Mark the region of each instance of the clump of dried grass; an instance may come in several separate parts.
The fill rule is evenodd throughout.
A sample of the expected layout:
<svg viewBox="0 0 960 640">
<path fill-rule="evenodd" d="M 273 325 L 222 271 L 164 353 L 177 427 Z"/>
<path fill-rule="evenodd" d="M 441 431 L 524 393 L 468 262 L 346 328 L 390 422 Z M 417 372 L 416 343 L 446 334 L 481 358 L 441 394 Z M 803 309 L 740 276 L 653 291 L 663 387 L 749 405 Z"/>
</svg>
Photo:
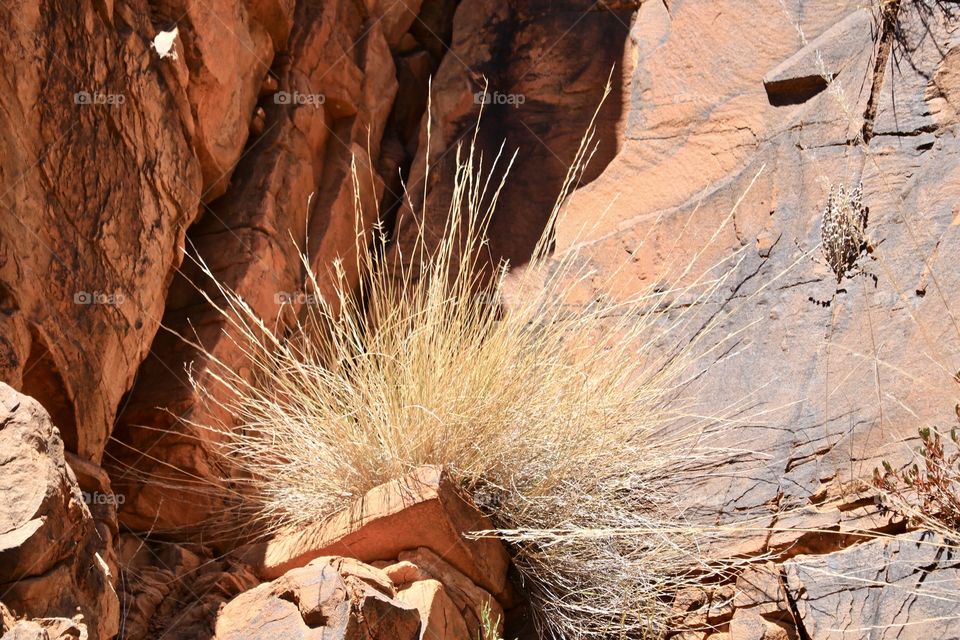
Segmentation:
<svg viewBox="0 0 960 640">
<path fill-rule="evenodd" d="M 717 264 L 693 273 L 695 259 L 681 275 L 686 284 L 676 289 L 661 286 L 619 299 L 575 300 L 574 292 L 590 274 L 575 250 L 561 256 L 548 256 L 549 226 L 522 278 L 511 284 L 510 304 L 504 304 L 506 265 L 489 265 L 486 230 L 504 182 L 489 178 L 513 163 L 498 155 L 487 168 L 473 144 L 457 153 L 457 168 L 447 225 L 437 243 L 428 243 L 423 233 L 412 254 L 399 256 L 378 228 L 370 249 L 359 252 L 360 290 L 354 292 L 339 264 L 335 269 L 335 299 L 312 298 L 287 325 L 259 317 L 238 295 L 221 286 L 219 308 L 230 324 L 226 335 L 244 350 L 250 369 L 240 374 L 211 356 L 208 370 L 193 380 L 201 394 L 234 417 L 238 425 L 200 425 L 217 432 L 220 450 L 247 480 L 247 493 L 256 518 L 266 528 L 295 527 L 327 518 L 369 489 L 423 464 L 445 464 L 495 523 L 497 534 L 509 543 L 543 635 L 561 638 L 654 637 L 667 630 L 672 594 L 688 581 L 725 570 L 705 561 L 699 551 L 712 529 L 690 523 L 670 497 L 686 472 L 722 454 L 709 446 L 711 429 L 723 421 L 718 416 L 698 417 L 682 391 L 701 372 L 702 355 L 715 353 L 724 340 L 708 341 L 713 323 L 696 320 L 696 309 L 722 285 L 729 270 Z M 593 134 L 585 136 L 554 210 L 550 226 L 561 214 L 566 196 L 576 187 L 593 149 Z M 320 279 L 304 258 L 307 294 L 322 290 Z"/>
</svg>

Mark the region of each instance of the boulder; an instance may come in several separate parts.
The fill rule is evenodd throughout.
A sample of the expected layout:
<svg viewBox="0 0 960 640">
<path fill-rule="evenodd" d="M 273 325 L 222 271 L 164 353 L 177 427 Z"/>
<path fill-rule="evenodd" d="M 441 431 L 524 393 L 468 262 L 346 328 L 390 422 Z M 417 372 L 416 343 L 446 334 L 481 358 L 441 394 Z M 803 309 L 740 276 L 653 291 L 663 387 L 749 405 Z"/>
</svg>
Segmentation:
<svg viewBox="0 0 960 640">
<path fill-rule="evenodd" d="M 2 601 L 14 616 L 25 619 L 56 618 L 74 619 L 92 637 L 108 639 L 117 634 L 120 610 L 111 572 L 105 560 L 110 539 L 103 539 L 78 487 L 75 475 L 64 459 L 63 443 L 48 414 L 38 402 L 0 383 L 0 496 L 0 591 Z M 37 622 L 23 624 L 17 633 L 27 634 L 37 623 L 49 631 L 50 626 Z"/>
<path fill-rule="evenodd" d="M 476 630 L 472 634 L 468 629 L 463 617 L 444 589 L 444 585 L 435 580 L 428 579 L 416 582 L 399 591 L 396 597 L 399 601 L 414 607 L 419 611 L 421 623 L 419 640 L 453 640 L 477 637 Z"/>
<path fill-rule="evenodd" d="M 444 593 L 454 606 L 457 613 L 464 621 L 471 638 L 480 634 L 485 613 L 500 629 L 504 620 L 504 612 L 500 602 L 489 592 L 474 583 L 467 577 L 428 548 L 422 547 L 417 549 L 400 553 L 398 559 L 398 564 L 384 569 L 385 573 L 392 576 L 397 587 L 402 589 L 402 583 L 396 581 L 403 579 L 411 587 L 416 587 L 415 591 L 408 597 L 418 597 L 422 600 L 433 590 L 428 586 L 415 586 L 423 582 L 437 582 L 443 586 Z M 410 568 L 415 568 L 417 578 L 411 581 Z M 445 601 L 438 604 L 445 611 Z"/>
<path fill-rule="evenodd" d="M 393 559 L 405 551 L 426 547 L 478 586 L 497 596 L 505 592 L 509 559 L 501 543 L 493 539 L 471 540 L 463 535 L 468 532 L 493 529 L 491 522 L 464 499 L 461 492 L 446 471 L 437 466 L 423 466 L 404 478 L 392 481 L 371 490 L 350 508 L 323 522 L 294 531 L 281 532 L 268 541 L 251 545 L 238 550 L 237 557 L 254 568 L 265 579 L 275 578 L 318 557 L 326 555 L 344 555 L 368 562 Z"/>
<path fill-rule="evenodd" d="M 420 637 L 420 615 L 417 609 L 394 598 L 393 589 L 386 578 L 370 580 L 379 573 L 375 568 L 335 558 L 317 558 L 305 566 L 290 571 L 281 577 L 242 594 L 222 608 L 217 618 L 215 639 L 220 640 L 246 640 L 283 638 L 287 640 L 305 639 L 330 640 L 415 640 Z"/>
</svg>

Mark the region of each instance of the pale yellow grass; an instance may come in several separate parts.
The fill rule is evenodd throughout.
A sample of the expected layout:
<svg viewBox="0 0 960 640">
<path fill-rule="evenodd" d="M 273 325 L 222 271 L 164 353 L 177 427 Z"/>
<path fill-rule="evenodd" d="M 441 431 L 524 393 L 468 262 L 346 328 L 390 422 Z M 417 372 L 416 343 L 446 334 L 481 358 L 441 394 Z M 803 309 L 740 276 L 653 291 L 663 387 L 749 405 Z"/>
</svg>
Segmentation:
<svg viewBox="0 0 960 640">
<path fill-rule="evenodd" d="M 697 317 L 697 310 L 727 279 L 729 264 L 684 270 L 682 289 L 665 287 L 573 304 L 572 294 L 590 274 L 575 250 L 560 256 L 548 256 L 549 234 L 594 147 L 591 133 L 585 137 L 559 197 L 548 228 L 522 278 L 512 284 L 509 304 L 502 304 L 507 266 L 490 264 L 485 233 L 504 183 L 490 180 L 510 164 L 504 157 L 483 160 L 473 146 L 457 150 L 457 171 L 447 225 L 436 241 L 428 244 L 426 232 L 408 256 L 394 251 L 380 230 L 361 238 L 359 292 L 350 287 L 340 265 L 334 267 L 335 298 L 280 311 L 276 318 L 261 318 L 236 293 L 220 286 L 221 303 L 210 297 L 228 321 L 227 336 L 245 351 L 250 369 L 239 374 L 211 356 L 209 368 L 193 380 L 206 399 L 226 409 L 237 425 L 199 425 L 217 432 L 221 452 L 246 480 L 247 504 L 264 529 L 303 525 L 325 519 L 368 490 L 421 464 L 446 464 L 508 543 L 543 635 L 564 638 L 658 636 L 669 627 L 671 594 L 690 580 L 726 570 L 701 559 L 700 546 L 713 534 L 710 528 L 692 525 L 671 498 L 683 473 L 728 453 L 711 447 L 711 431 L 724 427 L 723 416 L 698 416 L 683 391 L 733 336 L 712 337 L 713 323 Z M 305 257 L 306 293 L 320 292 L 324 273 L 314 273 Z"/>
</svg>

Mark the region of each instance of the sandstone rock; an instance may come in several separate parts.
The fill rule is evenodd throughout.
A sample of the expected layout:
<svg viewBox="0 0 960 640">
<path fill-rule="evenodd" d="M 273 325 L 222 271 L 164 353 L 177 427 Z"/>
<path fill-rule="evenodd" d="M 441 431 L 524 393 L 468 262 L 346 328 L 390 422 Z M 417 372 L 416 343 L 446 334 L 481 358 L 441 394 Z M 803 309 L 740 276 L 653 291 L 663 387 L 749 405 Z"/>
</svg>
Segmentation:
<svg viewBox="0 0 960 640">
<path fill-rule="evenodd" d="M 241 594 L 224 607 L 217 618 L 215 637 L 219 640 L 265 638 L 302 638 L 358 640 L 364 639 L 411 640 L 419 638 L 420 616 L 417 609 L 392 598 L 391 594 L 378 590 L 365 579 L 378 570 L 351 563 L 340 563 L 334 558 L 318 558 L 306 566 L 292 570 L 276 580 Z M 352 572 L 359 569 L 363 578 Z"/>
<path fill-rule="evenodd" d="M 385 0 L 364 0 L 372 17 L 380 22 L 387 41 L 391 48 L 397 47 L 404 35 L 406 35 L 421 8 L 422 0 L 401 0 L 397 1 Z"/>
<path fill-rule="evenodd" d="M 79 613 L 85 633 L 97 638 L 109 638 L 117 633 L 119 618 L 119 606 L 110 571 L 104 559 L 107 540 L 101 539 L 71 470 L 64 459 L 63 444 L 48 415 L 38 402 L 0 383 L 0 493 L 4 498 L 0 505 L 0 591 L 4 603 L 15 616 L 28 619 L 49 618 L 71 618 Z M 25 623 L 18 633 L 26 633 L 35 627 Z"/>
<path fill-rule="evenodd" d="M 795 628 L 788 622 L 772 622 L 757 612 L 750 610 L 737 610 L 729 624 L 729 640 L 798 640 L 799 637 Z"/>
<path fill-rule="evenodd" d="M 361 4 L 343 1 L 299 6 L 287 50 L 269 72 L 276 76 L 277 90 L 259 76 L 244 81 L 242 96 L 263 91 L 258 104 L 265 114 L 263 134 L 251 143 L 233 172 L 230 190 L 206 207 L 203 217 L 190 231 L 188 242 L 221 282 L 242 296 L 261 317 L 276 319 L 284 301 L 298 301 L 304 286 L 300 251 L 305 251 L 320 279 L 320 291 L 308 291 L 306 296 L 331 296 L 333 262 L 341 259 L 349 283 L 356 283 L 357 229 L 370 233 L 384 185 L 376 170 L 380 144 L 398 87 L 388 41 L 379 21 L 365 15 Z M 210 522 L 213 513 L 229 521 L 230 497 L 224 480 L 230 473 L 208 449 L 214 435 L 187 424 L 231 426 L 231 417 L 217 407 L 201 403 L 183 370 L 186 362 L 203 382 L 206 357 L 166 331 L 157 337 L 119 420 L 111 449 L 114 484 L 127 498 L 119 519 L 134 530 L 218 528 L 223 522 Z M 208 306 L 197 285 L 217 299 L 217 291 L 195 265 L 189 264 L 171 286 L 163 323 L 181 334 L 192 336 L 220 361 L 237 370 L 245 365 L 242 350 L 222 333 L 228 323 Z M 359 220 L 354 209 L 352 164 L 355 158 L 363 202 Z"/>
<path fill-rule="evenodd" d="M 421 626 L 419 638 L 423 640 L 449 640 L 475 637 L 476 633 L 471 634 L 462 615 L 445 591 L 442 583 L 429 579 L 415 582 L 398 592 L 397 600 L 416 608 L 420 614 Z"/>
<path fill-rule="evenodd" d="M 799 636 L 791 607 L 780 575 L 781 567 L 773 562 L 767 562 L 759 565 L 748 567 L 738 576 L 733 604 L 735 610 L 729 624 L 730 640 L 798 640 Z"/>
<path fill-rule="evenodd" d="M 753 398 L 772 411 L 759 422 L 730 429 L 717 446 L 746 447 L 760 456 L 678 483 L 692 510 L 714 521 L 754 516 L 800 530 L 834 520 L 838 531 L 849 518 L 865 526 L 861 510 L 840 511 L 850 485 L 868 477 L 879 461 L 906 462 L 917 427 L 945 420 L 955 402 L 955 385 L 944 372 L 956 368 L 943 358 L 960 348 L 948 291 L 957 289 L 958 234 L 953 203 L 960 197 L 960 153 L 950 109 L 957 45 L 945 7 L 931 3 L 903 3 L 897 57 L 875 71 L 874 40 L 830 36 L 862 22 L 860 2 L 825 3 L 812 13 L 770 1 L 719 0 L 711 3 L 643 3 L 631 25 L 628 111 L 617 155 L 600 176 L 574 194 L 556 231 L 557 252 L 578 246 L 585 269 L 597 275 L 582 286 L 582 299 L 591 300 L 603 290 L 619 300 L 659 282 L 679 280 L 682 270 L 699 254 L 690 275 L 731 256 L 743 256 L 716 300 L 694 306 L 706 317 L 721 310 L 716 340 L 760 320 L 763 330 L 746 330 L 736 356 L 713 366 L 690 391 L 701 415 L 714 415 L 735 398 Z M 831 185 L 861 182 L 870 211 L 869 238 L 879 248 L 863 267 L 879 276 L 848 282 L 829 310 L 808 301 L 829 299 L 837 289 L 831 272 L 817 261 L 820 218 Z M 762 79 L 805 48 L 795 27 L 800 25 L 808 42 L 851 42 L 863 43 L 837 57 L 833 85 L 800 104 L 773 106 Z M 867 143 L 853 143 L 871 119 L 875 134 Z M 798 73 L 806 63 L 796 58 L 784 67 Z M 774 542 L 795 543 L 796 534 L 784 533 Z M 757 535 L 755 550 L 763 551 L 767 536 Z M 729 223 L 720 227 L 746 192 Z"/>
<path fill-rule="evenodd" d="M 734 612 L 734 601 L 736 590 L 732 584 L 711 585 L 700 585 L 681 588 L 674 597 L 673 608 L 676 613 L 676 625 L 679 629 L 692 633 L 703 633 L 725 626 L 732 619 Z"/>
<path fill-rule="evenodd" d="M 501 627 L 504 620 L 504 611 L 499 601 L 490 593 L 475 584 L 468 578 L 428 548 L 422 547 L 412 551 L 406 551 L 399 554 L 400 565 L 403 569 L 393 568 L 384 569 L 389 574 L 395 575 L 399 579 L 409 572 L 405 565 L 416 567 L 428 580 L 436 581 L 443 585 L 444 591 L 464 621 L 471 637 L 481 635 L 483 614 L 485 608 L 493 621 L 499 621 Z M 431 590 L 427 588 L 419 588 L 415 593 L 422 597 Z M 422 579 L 415 580 L 410 586 L 418 584 Z"/>
<path fill-rule="evenodd" d="M 245 566 L 213 557 L 209 549 L 196 545 L 187 546 L 146 540 L 130 534 L 120 536 L 119 555 L 123 573 L 121 600 L 123 615 L 123 637 L 127 640 L 143 640 L 161 634 L 170 640 L 189 639 L 212 636 L 217 612 L 220 606 L 241 593 L 258 585 L 260 581 Z"/>
<path fill-rule="evenodd" d="M 65 618 L 40 618 L 42 619 L 17 621 L 9 628 L 0 628 L 3 633 L 3 638 L 10 640 L 85 640 L 88 636 L 86 627 L 81 623 Z"/>
<path fill-rule="evenodd" d="M 777 106 L 803 103 L 827 88 L 828 82 L 834 79 L 863 51 L 873 44 L 873 17 L 867 9 L 860 9 L 851 13 L 811 41 L 799 51 L 765 75 L 763 81 L 771 103 Z"/>
<path fill-rule="evenodd" d="M 514 4 L 483 0 L 465 0 L 457 5 L 449 48 L 433 80 L 431 146 L 427 153 L 426 119 L 421 122 L 418 145 L 408 181 L 411 202 L 400 209 L 395 235 L 401 255 L 408 256 L 424 222 L 428 240 L 435 237 L 443 227 L 452 194 L 454 150 L 459 143 L 470 144 L 483 100 L 482 91 L 486 80 L 488 101 L 478 135 L 478 147 L 490 162 L 504 141 L 507 158 L 519 147 L 520 152 L 490 226 L 491 260 L 508 259 L 514 266 L 526 262 L 544 227 L 569 166 L 602 95 L 611 68 L 622 63 L 631 11 L 587 11 L 597 3 L 580 0 L 538 0 Z M 614 155 L 618 144 L 616 132 L 622 112 L 623 86 L 615 74 L 613 94 L 599 115 L 596 159 L 584 176 L 585 183 L 597 176 Z M 428 205 L 424 211 L 424 190 Z"/>
<path fill-rule="evenodd" d="M 491 522 L 465 501 L 447 473 L 438 467 L 424 466 L 405 478 L 389 482 L 370 491 L 352 507 L 327 521 L 301 530 L 282 533 L 267 542 L 250 545 L 238 552 L 238 557 L 255 568 L 260 575 L 268 579 L 277 577 L 320 556 L 343 555 L 369 562 L 396 558 L 403 551 L 426 547 L 482 588 L 496 595 L 505 591 L 509 560 L 501 543 L 492 539 L 468 540 L 463 533 L 491 529 Z"/>
<path fill-rule="evenodd" d="M 203 180 L 192 144 L 193 128 L 185 91 L 148 47 L 155 32 L 146 3 L 55 0 L 0 8 L 0 136 L 4 149 L 0 160 L 0 380 L 36 398 L 52 415 L 68 451 L 99 464 L 123 394 L 128 390 L 158 328 L 164 308 L 167 287 L 178 264 L 185 229 L 197 215 Z"/>
<path fill-rule="evenodd" d="M 785 563 L 787 586 L 798 610 L 805 637 L 828 640 L 849 637 L 937 639 L 958 638 L 957 626 L 952 622 L 960 618 L 960 602 L 947 594 L 955 594 L 960 586 L 960 572 L 953 547 L 943 547 L 943 540 L 932 534 L 916 532 L 888 540 L 879 539 L 823 556 L 800 556 Z"/>
<path fill-rule="evenodd" d="M 291 0 L 263 0 L 253 3 L 254 11 L 233 0 L 216 0 L 212 2 L 198 2 L 194 0 L 165 0 L 153 18 L 164 27 L 177 26 L 182 47 L 178 60 L 165 62 L 182 68 L 193 124 L 193 143 L 200 165 L 203 180 L 200 194 L 203 201 L 210 202 L 225 192 L 247 140 L 250 118 L 254 111 L 263 79 L 270 71 L 275 51 L 285 49 L 293 18 L 294 4 Z"/>
<path fill-rule="evenodd" d="M 94 520 L 97 532 L 102 543 L 101 555 L 109 568 L 114 588 L 119 575 L 119 568 L 116 557 L 115 544 L 118 534 L 117 506 L 123 502 L 124 497 L 113 492 L 108 474 L 104 469 L 69 452 L 65 452 L 65 459 L 76 478 L 82 497 Z"/>
<path fill-rule="evenodd" d="M 781 579 L 779 566 L 770 561 L 760 565 L 746 568 L 737 578 L 736 585 L 736 593 L 734 599 L 734 607 L 739 610 L 750 609 L 759 614 L 766 615 L 789 615 L 789 605 Z"/>
</svg>

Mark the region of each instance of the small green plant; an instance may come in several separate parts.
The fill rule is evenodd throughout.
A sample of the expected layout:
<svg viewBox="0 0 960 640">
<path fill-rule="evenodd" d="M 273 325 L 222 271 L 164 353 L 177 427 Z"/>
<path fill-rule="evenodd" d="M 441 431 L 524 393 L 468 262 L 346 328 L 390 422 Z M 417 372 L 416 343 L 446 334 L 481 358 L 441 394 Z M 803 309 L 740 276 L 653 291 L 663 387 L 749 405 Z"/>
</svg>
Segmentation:
<svg viewBox="0 0 960 640">
<path fill-rule="evenodd" d="M 955 426 L 949 431 L 949 445 L 941 433 L 927 427 L 919 429 L 921 444 L 918 450 L 918 461 L 904 469 L 896 469 L 887 461 L 883 461 L 882 467 L 874 470 L 874 483 L 884 494 L 891 508 L 909 517 L 913 524 L 924 526 L 942 525 L 952 532 L 960 532 L 960 437 Z M 960 424 L 960 403 L 953 409 Z M 953 379 L 960 385 L 960 372 Z"/>
<path fill-rule="evenodd" d="M 477 636 L 478 640 L 504 640 L 500 633 L 501 620 L 499 616 L 494 619 L 489 602 L 484 602 L 481 609 L 481 628 L 478 632 Z"/>
</svg>

